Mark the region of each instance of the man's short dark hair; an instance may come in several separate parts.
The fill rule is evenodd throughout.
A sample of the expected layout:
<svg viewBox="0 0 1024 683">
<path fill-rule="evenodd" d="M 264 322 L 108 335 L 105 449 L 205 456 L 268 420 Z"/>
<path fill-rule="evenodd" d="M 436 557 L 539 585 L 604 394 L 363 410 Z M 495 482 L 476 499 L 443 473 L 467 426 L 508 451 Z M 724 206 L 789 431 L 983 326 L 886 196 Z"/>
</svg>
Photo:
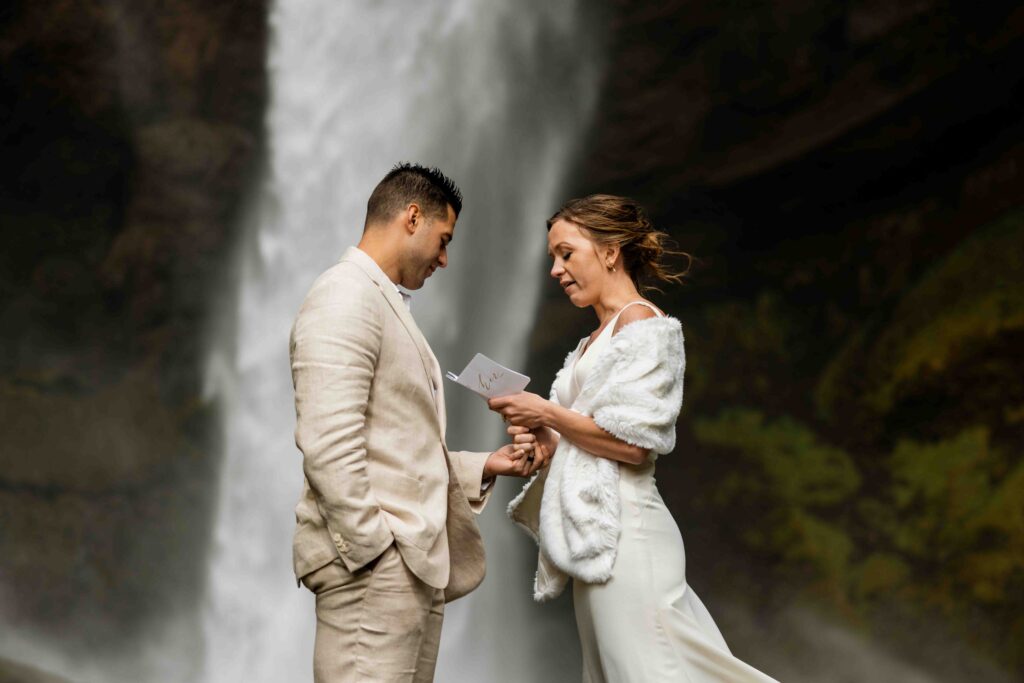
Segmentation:
<svg viewBox="0 0 1024 683">
<path fill-rule="evenodd" d="M 447 206 L 451 205 L 457 218 L 462 208 L 462 195 L 455 183 L 437 168 L 404 162 L 396 165 L 378 184 L 371 194 L 367 204 L 366 225 L 390 220 L 395 214 L 403 210 L 411 203 L 418 203 L 426 215 L 433 218 L 447 218 Z"/>
</svg>

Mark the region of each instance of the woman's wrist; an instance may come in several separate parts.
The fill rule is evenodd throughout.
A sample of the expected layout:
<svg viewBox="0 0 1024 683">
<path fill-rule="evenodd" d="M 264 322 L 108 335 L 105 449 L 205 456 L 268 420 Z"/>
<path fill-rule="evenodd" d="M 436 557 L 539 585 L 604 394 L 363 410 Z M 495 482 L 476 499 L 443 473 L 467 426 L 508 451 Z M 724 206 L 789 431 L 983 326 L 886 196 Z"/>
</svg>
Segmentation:
<svg viewBox="0 0 1024 683">
<path fill-rule="evenodd" d="M 557 421 L 557 410 L 558 406 L 551 401 L 547 401 L 544 409 L 541 414 L 541 422 L 542 426 L 555 431 L 559 431 L 556 425 Z"/>
</svg>

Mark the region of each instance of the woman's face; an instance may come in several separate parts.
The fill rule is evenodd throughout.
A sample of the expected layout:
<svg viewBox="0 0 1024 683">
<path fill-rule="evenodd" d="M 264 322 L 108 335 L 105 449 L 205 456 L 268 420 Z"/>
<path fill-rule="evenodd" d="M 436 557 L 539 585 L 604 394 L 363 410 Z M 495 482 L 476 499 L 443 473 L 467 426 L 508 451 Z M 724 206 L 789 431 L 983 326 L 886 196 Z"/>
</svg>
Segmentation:
<svg viewBox="0 0 1024 683">
<path fill-rule="evenodd" d="M 562 219 L 553 224 L 548 234 L 548 251 L 553 260 L 550 275 L 557 280 L 573 304 L 580 308 L 593 305 L 599 301 L 602 290 L 608 276 L 608 271 L 598 252 L 598 245 L 588 237 L 574 224 Z"/>
</svg>

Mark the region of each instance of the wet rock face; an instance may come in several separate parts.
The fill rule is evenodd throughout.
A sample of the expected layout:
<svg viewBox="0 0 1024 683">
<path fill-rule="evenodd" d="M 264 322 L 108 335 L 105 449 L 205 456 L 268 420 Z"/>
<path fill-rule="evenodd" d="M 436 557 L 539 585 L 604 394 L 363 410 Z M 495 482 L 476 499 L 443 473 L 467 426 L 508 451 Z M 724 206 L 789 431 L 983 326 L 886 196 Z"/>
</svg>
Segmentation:
<svg viewBox="0 0 1024 683">
<path fill-rule="evenodd" d="M 1009 501 L 1024 497 L 1024 355 L 1024 212 L 1024 84 L 1021 80 L 1023 11 L 1009 3 L 977 5 L 926 1 L 899 4 L 872 2 L 612 3 L 608 68 L 597 119 L 571 193 L 610 192 L 635 196 L 649 209 L 655 223 L 701 259 L 690 285 L 653 298 L 682 320 L 687 337 L 687 391 L 676 454 L 659 459 L 659 485 L 682 527 L 692 559 L 687 573 L 712 602 L 743 602 L 764 616 L 783 604 L 809 604 L 868 630 L 876 641 L 943 680 L 1005 680 L 997 670 L 1020 670 L 1024 530 Z M 571 306 L 553 284 L 540 308 L 531 376 L 552 377 L 571 342 L 594 328 L 592 316 L 564 317 Z M 783 680 L 802 676 L 793 665 L 765 658 L 765 666 Z M 739 651 L 758 652 L 759 644 L 738 642 Z"/>
<path fill-rule="evenodd" d="M 83 622 L 77 637 L 96 640 L 131 628 L 185 595 L 198 596 L 215 469 L 211 408 L 199 399 L 202 332 L 212 290 L 222 284 L 235 213 L 258 160 L 265 92 L 266 3 L 262 0 L 235 2 L 13 2 L 4 6 L 0 31 L 0 215 L 4 246 L 0 255 L 0 425 L 4 435 L 0 496 L 0 576 L 5 616 L 26 627 Z"/>
</svg>

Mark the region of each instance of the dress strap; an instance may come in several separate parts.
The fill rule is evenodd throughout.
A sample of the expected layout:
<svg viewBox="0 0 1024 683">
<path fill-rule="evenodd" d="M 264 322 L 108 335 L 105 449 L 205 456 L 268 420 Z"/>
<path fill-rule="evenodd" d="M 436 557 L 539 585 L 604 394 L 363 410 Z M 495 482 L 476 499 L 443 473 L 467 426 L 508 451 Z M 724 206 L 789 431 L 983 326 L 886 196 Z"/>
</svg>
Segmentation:
<svg viewBox="0 0 1024 683">
<path fill-rule="evenodd" d="M 659 317 L 666 317 L 658 309 L 648 302 L 644 300 L 635 300 L 628 303 L 621 308 L 604 327 L 598 337 L 591 341 L 587 338 L 583 338 L 577 348 L 576 355 L 576 361 L 589 351 L 589 349 L 599 342 L 603 338 L 612 334 L 618 318 L 625 309 L 632 305 L 637 304 L 643 305 L 649 308 Z"/>
<path fill-rule="evenodd" d="M 635 304 L 643 305 L 649 308 L 659 317 L 664 317 L 664 314 L 654 306 L 648 302 L 644 300 L 635 300 L 628 303 L 621 308 L 615 315 L 615 320 L 627 308 Z"/>
</svg>

